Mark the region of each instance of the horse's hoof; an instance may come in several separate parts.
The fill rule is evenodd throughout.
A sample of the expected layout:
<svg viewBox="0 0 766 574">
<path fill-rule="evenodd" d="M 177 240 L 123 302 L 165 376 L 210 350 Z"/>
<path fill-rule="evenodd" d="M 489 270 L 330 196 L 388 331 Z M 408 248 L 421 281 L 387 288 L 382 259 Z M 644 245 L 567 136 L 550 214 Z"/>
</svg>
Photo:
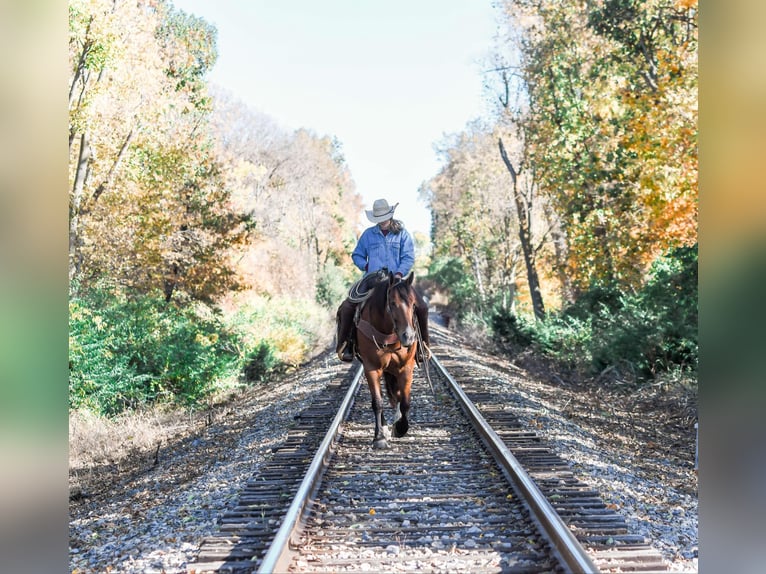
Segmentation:
<svg viewBox="0 0 766 574">
<path fill-rule="evenodd" d="M 393 425 L 392 429 L 392 433 L 393 437 L 398 438 L 404 437 L 408 430 L 409 425 L 405 419 L 400 419 L 397 423 Z"/>
<path fill-rule="evenodd" d="M 376 449 L 384 449 L 388 448 L 388 445 L 386 439 L 382 438 L 373 441 L 373 448 Z"/>
</svg>

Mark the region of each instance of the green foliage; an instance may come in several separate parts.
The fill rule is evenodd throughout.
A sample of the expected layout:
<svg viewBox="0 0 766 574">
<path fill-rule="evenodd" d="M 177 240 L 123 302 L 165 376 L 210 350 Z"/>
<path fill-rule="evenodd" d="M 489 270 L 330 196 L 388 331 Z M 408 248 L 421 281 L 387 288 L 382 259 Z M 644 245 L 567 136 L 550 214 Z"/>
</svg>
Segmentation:
<svg viewBox="0 0 766 574">
<path fill-rule="evenodd" d="M 333 328 L 327 311 L 313 302 L 259 298 L 242 305 L 231 316 L 225 316 L 215 309 L 200 303 L 167 303 L 160 294 L 153 296 L 131 292 L 127 294 L 119 289 L 102 284 L 94 288 L 80 290 L 70 298 L 69 377 L 69 408 L 84 408 L 109 416 L 147 404 L 169 402 L 193 406 L 199 404 L 224 384 L 224 380 L 241 376 L 245 383 L 258 383 L 289 366 L 301 363 Z"/>
<path fill-rule="evenodd" d="M 188 91 L 190 99 L 195 106 L 204 110 L 210 103 L 208 98 L 204 95 L 205 77 L 208 71 L 213 68 L 218 56 L 217 47 L 217 29 L 203 19 L 169 6 L 163 22 L 156 31 L 158 42 L 168 52 L 166 75 L 176 82 L 176 91 Z"/>
<path fill-rule="evenodd" d="M 493 313 L 490 321 L 493 333 L 503 341 L 517 346 L 526 347 L 532 344 L 535 339 L 534 325 L 527 322 L 522 316 L 518 316 L 506 308 L 501 307 Z"/>
<path fill-rule="evenodd" d="M 506 309 L 499 308 L 493 315 L 491 321 L 494 334 L 502 341 L 514 347 L 531 347 L 571 369 L 577 368 L 588 362 L 590 355 L 589 349 L 591 341 L 591 324 L 589 320 L 570 316 L 561 316 L 549 315 L 545 321 L 536 321 L 532 318 L 527 319 L 524 315 L 515 315 Z"/>
<path fill-rule="evenodd" d="M 277 360 L 280 368 L 299 365 L 314 351 L 318 343 L 332 336 L 334 325 L 327 310 L 313 301 L 298 299 L 291 297 L 255 297 L 241 304 L 227 320 L 228 324 L 239 334 L 240 356 L 249 359 L 266 342 Z"/>
<path fill-rule="evenodd" d="M 165 303 L 160 296 L 136 295 L 129 297 L 108 288 L 100 287 L 70 299 L 70 408 L 86 407 L 97 412 L 109 415 L 147 403 L 171 400 L 189 404 L 197 403 L 210 393 L 217 378 L 236 364 L 236 335 L 227 329 L 218 315 L 203 305 L 181 307 Z"/>
<path fill-rule="evenodd" d="M 493 332 L 502 340 L 519 347 L 530 346 L 571 368 L 578 367 L 597 373 L 609 367 L 618 367 L 632 372 L 641 377 L 653 377 L 662 372 L 678 369 L 696 371 L 698 364 L 697 309 L 697 245 L 673 249 L 655 261 L 650 270 L 646 284 L 637 293 L 625 293 L 616 288 L 597 285 L 581 295 L 575 303 L 556 315 L 551 314 L 544 322 L 527 321 L 504 310 L 496 311 L 492 319 Z"/>
<path fill-rule="evenodd" d="M 450 305 L 458 315 L 466 315 L 480 306 L 480 300 L 473 276 L 466 270 L 462 261 L 455 257 L 443 257 L 433 261 L 429 269 L 429 277 L 449 293 Z"/>
<path fill-rule="evenodd" d="M 562 310 L 561 315 L 563 317 L 584 320 L 591 318 L 605 311 L 610 312 L 615 312 L 621 308 L 623 303 L 621 292 L 618 286 L 614 284 L 607 285 L 602 283 L 599 283 L 594 285 L 589 289 L 579 294 L 577 298 L 573 303 Z"/>
<path fill-rule="evenodd" d="M 330 262 L 321 269 L 317 280 L 316 291 L 316 299 L 319 304 L 329 309 L 334 309 L 344 300 L 348 292 L 349 280 L 345 271 L 332 262 Z"/>
<path fill-rule="evenodd" d="M 246 381 L 252 383 L 260 383 L 266 381 L 269 375 L 274 371 L 278 364 L 278 360 L 271 345 L 265 341 L 261 341 L 249 354 L 245 363 L 243 371 Z"/>
<path fill-rule="evenodd" d="M 622 305 L 616 310 L 604 308 L 597 320 L 598 329 L 594 338 L 593 365 L 597 370 L 625 361 L 644 376 L 652 376 L 676 367 L 686 370 L 696 370 L 698 364 L 697 305 L 698 296 L 697 245 L 673 249 L 655 261 L 650 270 L 647 282 L 639 293 L 621 296 Z"/>
</svg>

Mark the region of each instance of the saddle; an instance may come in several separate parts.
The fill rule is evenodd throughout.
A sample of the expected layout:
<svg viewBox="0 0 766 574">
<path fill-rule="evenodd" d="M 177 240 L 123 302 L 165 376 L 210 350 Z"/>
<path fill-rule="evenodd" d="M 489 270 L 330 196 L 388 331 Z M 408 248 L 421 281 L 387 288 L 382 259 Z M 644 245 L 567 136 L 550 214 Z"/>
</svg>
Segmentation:
<svg viewBox="0 0 766 574">
<path fill-rule="evenodd" d="M 357 328 L 360 328 L 361 312 L 364 307 L 364 305 L 371 295 L 373 288 L 379 284 L 388 280 L 389 273 L 387 268 L 383 268 L 375 272 L 369 274 L 354 283 L 350 288 L 348 294 L 348 300 L 356 305 L 353 320 L 354 329 L 351 330 L 348 343 L 352 354 L 361 360 L 357 347 Z M 364 330 L 364 325 L 372 326 L 363 321 L 361 328 Z M 378 339 L 382 338 L 379 335 Z"/>
</svg>

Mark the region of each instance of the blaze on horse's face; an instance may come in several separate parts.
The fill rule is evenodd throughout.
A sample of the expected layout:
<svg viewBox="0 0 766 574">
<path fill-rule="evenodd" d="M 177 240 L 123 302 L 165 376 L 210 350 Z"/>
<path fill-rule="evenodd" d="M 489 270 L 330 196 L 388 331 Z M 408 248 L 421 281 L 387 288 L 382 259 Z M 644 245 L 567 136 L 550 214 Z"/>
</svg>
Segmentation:
<svg viewBox="0 0 766 574">
<path fill-rule="evenodd" d="M 395 279 L 393 275 L 390 276 L 388 291 L 387 296 L 389 312 L 393 320 L 395 331 L 401 343 L 405 347 L 409 347 L 416 341 L 416 332 L 413 325 L 414 313 L 414 308 L 416 301 L 415 294 L 411 287 L 414 276 L 411 272 L 405 280 Z"/>
</svg>

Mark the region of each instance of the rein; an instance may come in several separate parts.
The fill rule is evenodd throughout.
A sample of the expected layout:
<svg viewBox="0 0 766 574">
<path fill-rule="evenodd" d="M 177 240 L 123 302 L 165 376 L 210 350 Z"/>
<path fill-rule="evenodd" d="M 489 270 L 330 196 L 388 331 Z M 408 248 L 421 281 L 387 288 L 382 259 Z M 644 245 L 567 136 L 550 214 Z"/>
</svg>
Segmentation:
<svg viewBox="0 0 766 574">
<path fill-rule="evenodd" d="M 418 344 L 418 350 L 425 373 L 425 377 L 428 383 L 433 396 L 435 396 L 435 392 L 430 375 L 430 371 L 429 367 L 430 359 L 426 360 L 425 351 L 418 321 L 415 321 L 415 328 L 417 336 Z"/>
</svg>

